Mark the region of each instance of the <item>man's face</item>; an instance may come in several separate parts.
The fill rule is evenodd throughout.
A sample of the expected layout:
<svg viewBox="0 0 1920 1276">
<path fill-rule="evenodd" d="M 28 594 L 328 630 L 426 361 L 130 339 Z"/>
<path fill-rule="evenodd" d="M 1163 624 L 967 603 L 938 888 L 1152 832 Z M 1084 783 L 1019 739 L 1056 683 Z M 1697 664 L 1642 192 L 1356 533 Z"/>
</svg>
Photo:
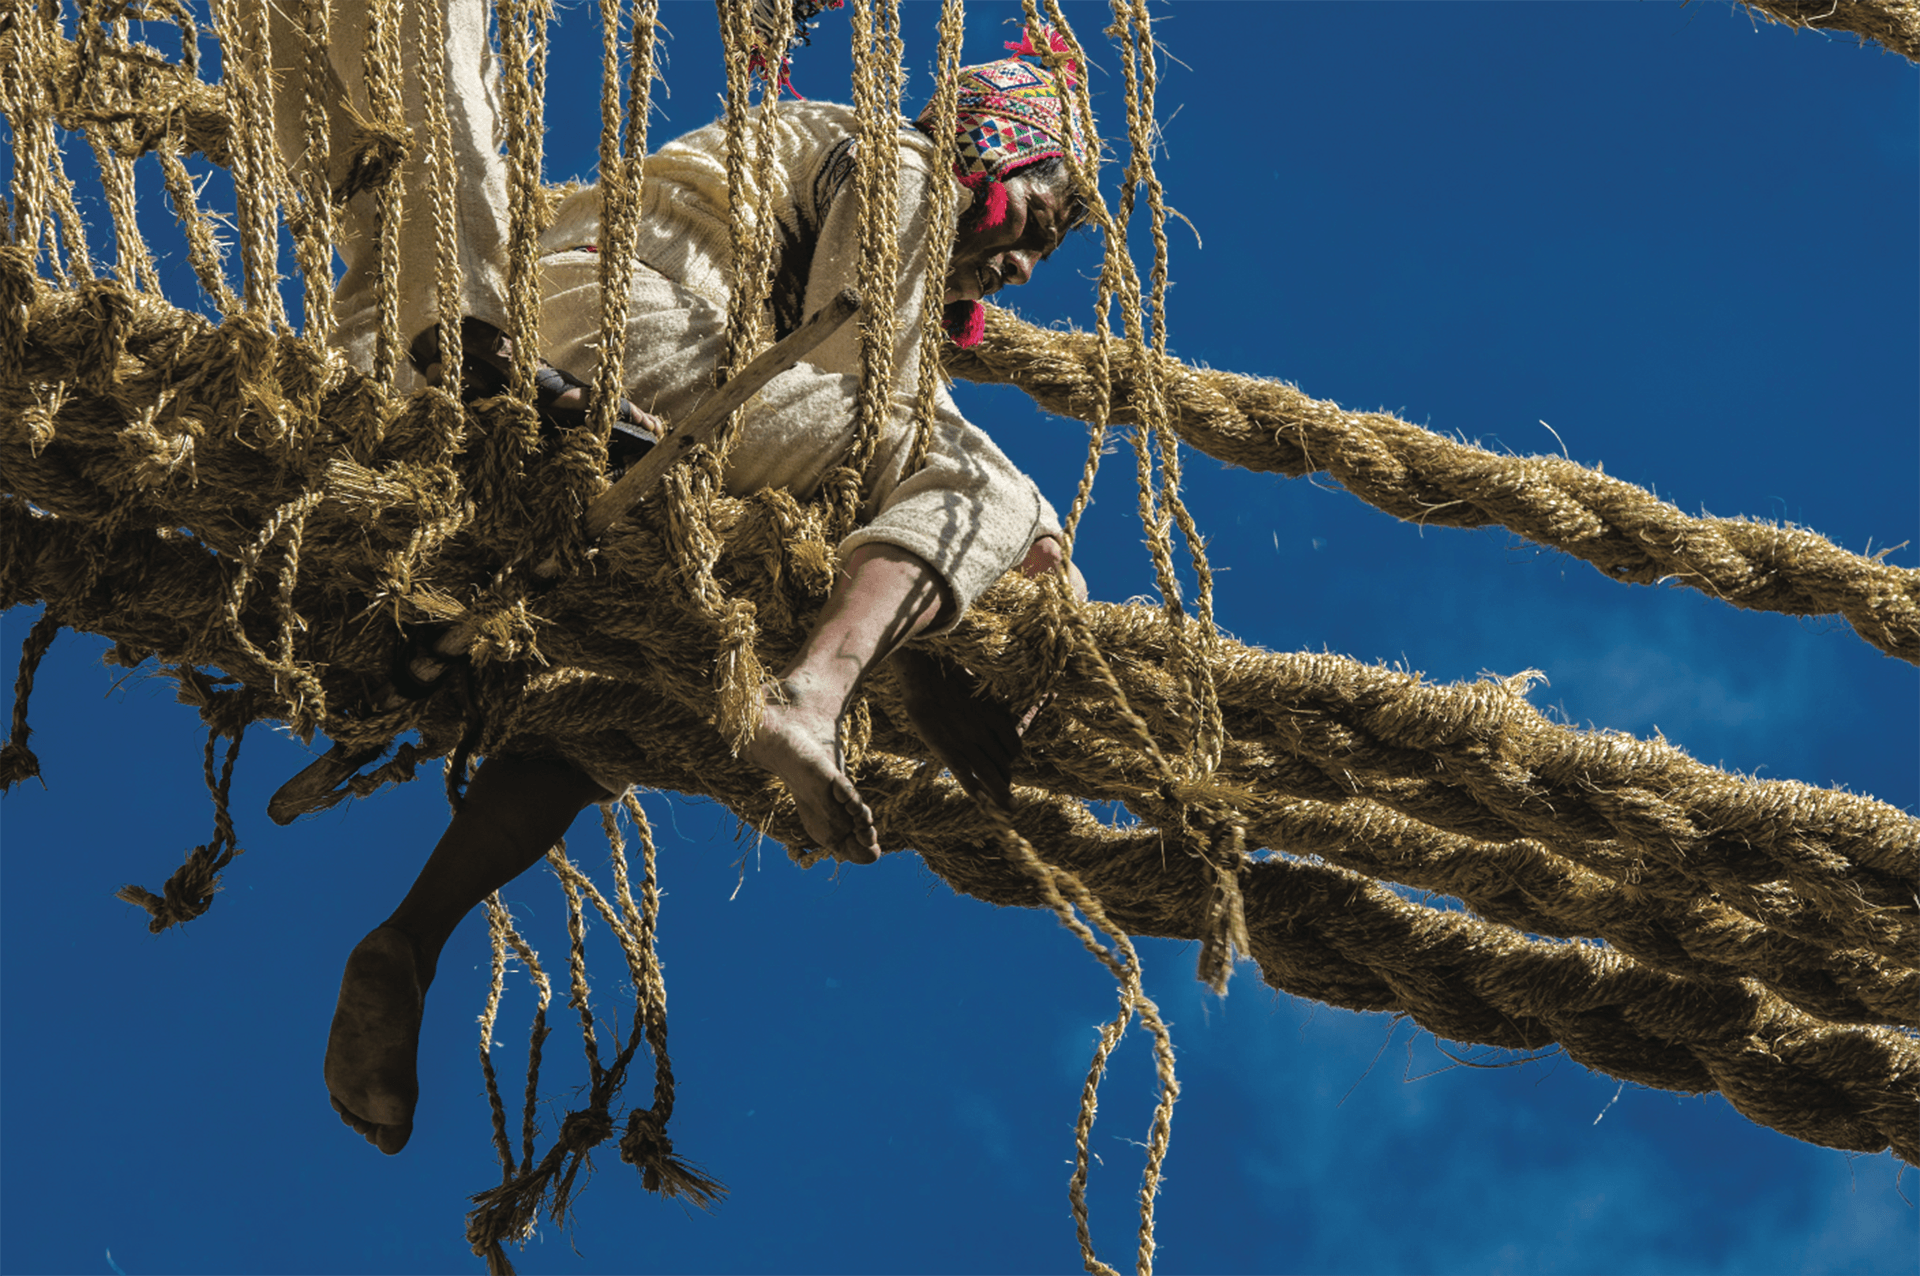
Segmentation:
<svg viewBox="0 0 1920 1276">
<path fill-rule="evenodd" d="M 998 226 L 961 230 L 955 243 L 943 302 L 981 299 L 1005 287 L 1027 283 L 1038 263 L 1051 255 L 1067 231 L 1065 215 L 1067 175 L 1061 172 L 1038 183 L 1019 173 L 1005 183 L 1008 200 L 1007 213 Z"/>
</svg>

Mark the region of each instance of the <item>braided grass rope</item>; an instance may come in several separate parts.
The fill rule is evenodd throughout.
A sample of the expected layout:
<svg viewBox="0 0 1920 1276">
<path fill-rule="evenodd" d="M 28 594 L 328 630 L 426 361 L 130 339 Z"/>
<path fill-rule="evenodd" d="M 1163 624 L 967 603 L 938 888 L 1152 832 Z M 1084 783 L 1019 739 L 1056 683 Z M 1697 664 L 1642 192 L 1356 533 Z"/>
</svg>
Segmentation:
<svg viewBox="0 0 1920 1276">
<path fill-rule="evenodd" d="M 1360 862 L 1381 837 L 1407 856 L 1402 820 L 1430 847 L 1394 879 L 1429 886 L 1449 856 L 1529 861 L 1554 892 L 1526 913 L 1551 933 L 1598 934 L 1671 970 L 1774 978 L 1805 1007 L 1838 998 L 1852 1020 L 1903 1000 L 1916 965 L 1916 822 L 1872 799 L 1785 782 L 1737 780 L 1662 744 L 1561 728 L 1533 711 L 1515 682 L 1448 688 L 1334 657 L 1260 654 L 1221 643 L 1214 667 L 1232 748 L 1201 798 L 1228 796 L 1264 841 L 1334 818 L 1316 837 Z M 296 707 L 267 652 L 283 635 L 276 587 L 256 590 L 234 611 L 210 587 L 216 562 L 188 539 L 137 530 L 170 519 L 216 552 L 242 560 L 258 534 L 222 541 L 219 528 L 264 525 L 301 492 L 317 488 L 292 605 L 301 616 L 322 617 L 352 579 L 411 580 L 408 617 L 443 618 L 458 608 L 459 578 L 485 557 L 435 484 L 325 456 L 315 439 L 293 452 L 248 404 L 280 401 L 273 370 L 324 378 L 326 404 L 358 404 L 358 377 L 336 364 L 312 370 L 298 341 L 267 337 L 242 318 L 220 328 L 100 281 L 78 296 L 34 287 L 16 388 L 7 388 L 0 457 L 9 475 L 0 596 L 8 605 L 42 599 L 63 622 L 184 663 L 219 667 L 249 683 L 250 715 L 310 721 L 340 740 L 383 743 L 409 728 L 424 733 L 419 757 L 444 754 L 458 735 L 459 706 L 436 701 L 359 720 L 335 707 L 353 680 L 384 668 L 387 640 L 353 623 L 312 624 L 297 646 L 299 668 L 324 671 L 325 696 Z M 542 600 L 544 656 L 580 672 L 539 687 L 510 664 L 483 667 L 493 743 L 517 731 L 568 740 L 578 756 L 628 766 L 655 786 L 711 792 L 743 810 L 766 810 L 764 785 L 720 746 L 695 740 L 708 707 L 699 653 L 719 638 L 712 618 L 678 609 L 671 538 L 641 518 L 602 557 L 600 579 L 568 583 Z M 716 501 L 715 524 L 728 543 L 714 571 L 754 606 L 773 644 L 789 643 L 826 585 L 826 548 L 816 516 L 771 492 L 750 501 Z M 1032 777 L 1055 793 L 1132 803 L 1150 820 L 1172 814 L 1139 786 L 1129 736 L 1081 662 L 1069 659 L 1058 714 L 1042 718 Z M 1095 606 L 1086 615 L 1131 704 L 1156 734 L 1177 722 L 1185 699 L 1164 673 L 1165 620 L 1147 608 Z M 1003 694 L 1040 679 L 1050 642 L 1029 633 L 1033 590 L 1006 585 L 950 646 Z M 200 381 L 176 380 L 166 419 L 129 430 L 114 398 L 136 398 L 173 366 L 195 367 Z M 111 396 L 72 390 L 54 402 L 38 398 L 43 368 L 96 366 L 105 357 L 118 373 Z M 1513 884 L 1489 869 L 1452 873 L 1468 906 L 1513 916 Z M 503 658 L 525 656 L 527 635 L 517 604 L 488 622 L 486 642 Z M 578 729 L 604 720 L 615 690 L 637 716 L 620 740 Z M 668 741 L 703 758 L 697 767 L 637 753 L 633 740 Z M 403 410 L 387 442 L 397 453 L 428 445 Z M 108 558 L 121 566 L 110 594 L 87 569 Z M 590 688 L 601 705 L 564 711 L 570 688 Z M 917 746 L 881 732 L 875 747 L 911 757 Z M 1782 962 L 1820 952 L 1810 971 Z M 1641 898 L 1661 902 L 1657 913 L 1625 906 Z M 348 528 L 387 528 L 372 540 Z M 190 461 L 194 484 L 173 479 Z"/>
<path fill-rule="evenodd" d="M 1499 455 L 1378 412 L 1353 413 L 1278 381 L 1244 376 L 1156 357 L 1151 365 L 1159 394 L 1170 400 L 1170 424 L 1188 444 L 1230 465 L 1295 477 L 1326 472 L 1361 500 L 1411 523 L 1468 528 L 1498 526 L 1591 563 L 1616 581 L 1684 584 L 1741 608 L 1807 616 L 1842 615 L 1869 644 L 1911 663 L 1920 664 L 1920 572 L 1846 551 L 1807 529 L 1752 520 L 1689 516 L 1642 488 L 1563 458 Z M 1130 351 L 1112 349 L 1110 385 L 1096 384 L 1096 336 L 1042 329 L 989 307 L 987 342 L 973 350 L 948 352 L 948 370 L 966 380 L 1014 384 L 1051 412 L 1084 418 L 1100 394 L 1112 394 L 1114 421 L 1133 423 L 1142 368 Z"/>
<path fill-rule="evenodd" d="M 1616 940 L 1617 953 L 1580 948 L 1593 972 L 1719 998 L 1740 987 L 1752 1014 L 1800 1032 L 1823 996 L 1849 1008 L 1818 1037 L 1900 1055 L 1905 1037 L 1856 1022 L 1911 997 L 1916 917 L 1910 903 L 1920 824 L 1871 799 L 1786 782 L 1737 780 L 1663 745 L 1555 726 L 1530 708 L 1513 680 L 1447 688 L 1335 657 L 1262 654 L 1221 643 L 1217 678 L 1233 747 L 1203 797 L 1231 793 L 1257 841 L 1309 850 L 1336 842 L 1359 863 L 1371 845 L 1392 848 L 1392 879 L 1427 885 L 1459 858 L 1486 866 L 1451 877 L 1468 907 L 1512 916 L 1515 885 L 1497 865 L 1530 862 L 1528 926 Z M 509 736 L 545 738 L 566 755 L 624 769 L 654 787 L 709 793 L 749 816 L 775 808 L 768 832 L 792 838 L 798 829 L 769 786 L 700 726 L 711 709 L 698 678 L 699 650 L 719 637 L 711 620 L 672 610 L 669 539 L 642 519 L 604 555 L 607 578 L 565 585 L 542 601 L 546 657 L 564 670 L 535 679 L 499 664 L 479 671 L 489 728 L 481 752 Z M 1037 723 L 1029 781 L 1042 785 L 1016 823 L 1022 837 L 1086 880 L 1119 927 L 1132 933 L 1193 935 L 1200 880 L 1155 882 L 1188 861 L 1162 858 L 1157 833 L 1138 835 L 1130 858 L 1067 797 L 1125 801 L 1147 820 L 1171 815 L 1134 777 L 1142 774 L 1097 679 L 1072 660 L 1056 708 Z M 1883 1068 L 1870 1096 L 1819 1105 L 1764 1103 L 1743 1063 L 1709 1052 L 1729 1028 L 1678 1015 L 1659 1053 L 1630 1025 L 1612 1045 L 1587 1010 L 1563 1023 L 1533 1000 L 1526 1014 L 1551 1027 L 1496 1031 L 1488 1012 L 1449 1014 L 1439 993 L 1417 1003 L 1387 1001 L 1378 974 L 1325 974 L 1368 964 L 1351 938 L 1340 963 L 1286 976 L 1288 990 L 1355 1007 L 1399 1006 L 1442 1035 L 1502 1045 L 1551 1035 L 1592 1066 L 1649 1085 L 1697 1090 L 1733 1084 L 1741 1110 L 1786 1132 L 1836 1146 L 1868 1147 L 1862 1120 L 1905 1157 L 1916 1152 L 1890 1122 L 1861 1115 L 1910 1101 L 1911 1063 Z M 202 629 L 183 609 L 205 595 L 212 559 L 173 540 L 121 532 L 106 549 L 77 519 L 37 516 L 15 500 L 4 505 L 9 552 L 0 576 L 8 604 L 40 598 L 70 625 L 233 671 L 249 668 L 246 653 L 218 632 L 219 608 Z M 884 692 L 862 784 L 881 815 L 889 848 L 915 846 L 958 888 L 998 903 L 1037 903 L 1029 877 L 1002 869 L 990 824 L 956 795 L 908 783 L 919 746 L 895 725 Z M 729 547 L 714 570 L 754 604 L 775 644 L 795 641 L 810 595 L 825 593 L 819 521 L 779 494 L 715 504 Z M 1182 702 L 1160 662 L 1168 641 L 1164 616 L 1151 607 L 1092 606 L 1087 621 L 1133 706 L 1155 727 Z M 1033 615 L 1034 587 L 1003 585 L 948 648 L 1004 694 L 1037 675 L 1021 626 Z M 1488 922 L 1383 902 L 1389 912 L 1500 953 L 1513 983 L 1530 961 L 1546 979 L 1561 949 Z M 341 739 L 419 729 L 424 757 L 447 752 L 460 730 L 460 708 L 445 698 L 335 731 Z M 334 465 L 339 480 L 312 518 L 371 526 L 402 512 L 401 495 Z M 76 585 L 80 561 L 110 551 L 140 587 L 116 590 L 110 612 Z M 335 680 L 381 664 L 385 648 L 342 626 L 328 634 Z M 75 471 L 82 420 L 63 418 L 37 472 Z M 1805 1074 L 1845 1091 L 1846 1050 L 1823 1045 Z M 32 499 L 57 511 L 110 503 L 48 486 Z M 1276 937 L 1255 925 L 1250 894 L 1248 929 L 1269 976 Z M 223 448 L 202 446 L 196 455 L 203 489 L 216 473 Z M 272 717 L 269 669 L 259 690 L 249 712 Z M 315 573 L 310 550 L 299 601 L 310 611 Z M 1332 883 L 1364 881 L 1315 869 L 1323 903 Z M 1784 975 L 1784 957 L 1831 953 Z M 1771 973 L 1804 1009 L 1766 990 Z M 1263 882 L 1300 867 L 1258 866 Z M 1625 906 L 1647 896 L 1664 902 L 1657 912 Z M 4 456 L 11 471 L 22 452 L 11 435 Z M 1628 955 L 1679 950 L 1644 965 Z M 683 654 L 636 663 L 634 652 Z M 609 608 L 611 597 L 650 599 Z"/>
</svg>

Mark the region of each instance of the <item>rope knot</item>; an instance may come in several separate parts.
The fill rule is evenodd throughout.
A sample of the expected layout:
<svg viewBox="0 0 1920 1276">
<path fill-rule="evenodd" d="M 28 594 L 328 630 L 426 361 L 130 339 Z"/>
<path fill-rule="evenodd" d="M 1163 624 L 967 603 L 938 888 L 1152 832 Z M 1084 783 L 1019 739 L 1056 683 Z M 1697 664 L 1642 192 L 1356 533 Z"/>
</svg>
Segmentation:
<svg viewBox="0 0 1920 1276">
<path fill-rule="evenodd" d="M 189 853 L 184 864 L 171 875 L 163 887 L 163 894 L 157 895 L 136 884 L 129 884 L 116 892 L 116 898 L 142 907 L 150 913 L 149 931 L 157 934 L 174 925 L 190 921 L 207 912 L 219 890 L 220 871 L 230 861 L 235 850 L 218 851 L 220 840 L 197 847 Z"/>
<path fill-rule="evenodd" d="M 110 395 L 121 382 L 120 364 L 126 353 L 127 342 L 134 323 L 132 299 L 122 286 L 111 280 L 91 280 L 78 289 L 83 312 L 87 315 L 86 345 L 77 361 L 77 380 L 84 388 L 103 396 Z"/>
<path fill-rule="evenodd" d="M 716 706 L 716 726 L 736 757 L 746 747 L 759 727 L 766 673 L 755 650 L 758 631 L 756 606 L 748 599 L 729 599 L 722 621 L 720 639 L 715 658 L 714 687 Z"/>
<path fill-rule="evenodd" d="M 0 792 L 4 792 L 15 784 L 41 775 L 39 760 L 26 743 L 10 740 L 0 747 Z"/>
<path fill-rule="evenodd" d="M 702 1209 L 709 1209 L 728 1194 L 725 1186 L 675 1155 L 671 1139 L 666 1134 L 660 1118 L 650 1109 L 634 1111 L 630 1116 L 627 1130 L 620 1140 L 622 1160 L 641 1169 L 643 1188 L 667 1197 L 684 1196 Z"/>
<path fill-rule="evenodd" d="M 569 1113 L 563 1122 L 558 1135 L 558 1144 L 570 1153 L 585 1155 L 613 1134 L 613 1122 L 605 1107 L 596 1106 L 586 1110 Z"/>
<path fill-rule="evenodd" d="M 836 510 L 856 510 L 860 501 L 861 470 L 849 465 L 839 465 L 830 471 L 821 484 L 820 491 L 825 496 L 830 507 Z"/>
<path fill-rule="evenodd" d="M 659 1161 L 672 1156 L 672 1144 L 651 1110 L 636 1110 L 630 1116 L 627 1130 L 620 1140 L 620 1150 L 623 1161 L 641 1167 L 643 1174 L 643 1185 L 649 1190 L 657 1190 L 658 1171 L 653 1168 Z"/>
<path fill-rule="evenodd" d="M 1204 806 L 1195 808 L 1187 821 L 1198 842 L 1192 852 L 1206 864 L 1212 879 L 1202 929 L 1202 945 L 1195 975 L 1218 995 L 1225 995 L 1236 956 L 1251 956 L 1251 942 L 1245 915 L 1245 904 L 1240 875 L 1247 864 L 1245 819 L 1235 810 Z"/>
<path fill-rule="evenodd" d="M 382 124 L 361 121 L 351 144 L 345 174 L 333 190 L 335 203 L 343 205 L 355 195 L 380 186 L 399 170 L 413 146 L 412 130 L 402 125 Z"/>
</svg>

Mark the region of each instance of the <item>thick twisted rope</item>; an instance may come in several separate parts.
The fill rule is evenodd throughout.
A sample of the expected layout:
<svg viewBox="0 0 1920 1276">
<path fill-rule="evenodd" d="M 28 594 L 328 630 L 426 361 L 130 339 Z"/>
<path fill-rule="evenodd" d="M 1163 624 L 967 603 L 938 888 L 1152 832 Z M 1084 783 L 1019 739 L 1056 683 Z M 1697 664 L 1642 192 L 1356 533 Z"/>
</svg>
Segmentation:
<svg viewBox="0 0 1920 1276">
<path fill-rule="evenodd" d="M 1422 907 L 1355 873 L 1301 862 L 1267 860 L 1245 874 L 1249 931 L 1264 980 L 1280 990 L 1347 1008 L 1407 1015 L 1439 1037 L 1529 1051 L 1557 1043 L 1583 1065 L 1640 1085 L 1693 1092 L 1718 1089 L 1748 1118 L 1811 1142 L 1863 1151 L 1892 1150 L 1910 1163 L 1920 1159 L 1913 1112 L 1920 1095 L 1920 1048 L 1911 1035 L 1889 1029 L 1830 1026 L 1795 1010 L 1751 982 L 1702 983 L 1654 972 L 1605 947 L 1531 940 L 1466 916 Z M 1163 863 L 1153 831 L 1111 832 L 1061 803 L 1022 811 L 1017 824 L 1101 896 L 1112 919 L 1134 932 L 1196 939 L 1206 885 L 1187 860 Z M 939 817 L 922 808 L 915 843 L 930 865 L 957 888 L 1005 904 L 1037 905 L 1021 877 L 990 861 L 991 851 L 964 834 L 948 839 L 931 831 Z"/>
<path fill-rule="evenodd" d="M 1118 347 L 1104 352 L 1098 335 L 1043 330 L 990 307 L 987 341 L 970 351 L 949 350 L 948 369 L 963 379 L 1016 385 L 1049 411 L 1082 418 L 1108 393 L 1115 422 L 1135 422 L 1142 407 L 1142 375 L 1150 370 L 1171 407 L 1170 425 L 1190 445 L 1233 466 L 1296 477 L 1325 472 L 1363 501 L 1409 522 L 1467 528 L 1496 525 L 1591 563 L 1615 580 L 1636 584 L 1681 583 L 1742 608 L 1798 615 L 1840 615 L 1873 646 L 1909 662 L 1920 663 L 1920 572 L 1843 550 L 1812 531 L 1753 520 L 1691 517 L 1644 489 L 1562 458 L 1501 456 L 1381 413 L 1353 413 L 1280 382 L 1196 367 L 1157 356 L 1145 363 Z M 1094 373 L 1103 358 L 1111 361 L 1110 385 Z"/>
<path fill-rule="evenodd" d="M 1535 939 L 1465 914 L 1413 903 L 1365 877 L 1338 868 L 1282 859 L 1255 864 L 1246 873 L 1247 925 L 1265 979 L 1284 991 L 1352 1009 L 1406 1014 L 1440 1037 L 1507 1048 L 1537 1049 L 1557 1043 L 1584 1065 L 1637 1084 L 1693 1092 L 1719 1089 L 1749 1118 L 1796 1137 L 1828 1146 L 1920 1157 L 1910 1112 L 1920 1093 L 1920 1050 L 1909 1031 L 1827 1023 L 1790 1006 L 1755 980 L 1732 977 L 1696 979 L 1656 971 L 1609 947 Z M 1046 847 L 1047 862 L 1073 873 L 1101 903 L 1107 921 L 1125 933 L 1194 939 L 1206 928 L 1211 886 L 1203 866 L 1189 857 L 1166 856 L 1160 832 L 1148 826 L 1119 832 L 1098 824 L 1076 800 L 1023 789 L 1013 826 L 1028 845 Z M 957 787 L 916 780 L 918 763 L 885 751 L 901 732 L 879 730 L 863 785 L 889 850 L 915 848 L 954 888 L 996 904 L 1051 907 L 1032 875 Z M 692 715 L 649 693 L 620 693 L 608 681 L 555 681 L 525 707 L 522 724 L 565 721 L 589 703 L 628 725 L 619 733 L 599 731 L 574 741 L 605 760 L 619 737 L 672 742 L 659 752 L 621 757 L 652 785 L 701 788 L 744 814 L 770 807 L 762 777 L 727 770 L 725 749 L 697 737 Z M 776 818 L 765 831 L 792 838 L 798 826 Z"/>
<path fill-rule="evenodd" d="M 1332 785 L 1442 830 L 1488 842 L 1531 838 L 1603 876 L 1683 906 L 1714 890 L 1755 920 L 1833 951 L 1863 948 L 1900 961 L 1913 953 L 1911 889 L 1915 841 L 1910 820 L 1872 800 L 1781 781 L 1736 781 L 1662 743 L 1575 732 L 1542 719 L 1511 687 L 1428 689 L 1411 677 L 1326 657 L 1261 655 L 1228 647 L 1216 653 L 1230 727 L 1237 738 L 1300 761 L 1286 775 L 1242 750 L 1226 784 L 1255 793 L 1271 787 L 1318 797 Z M 239 558 L 259 540 L 233 536 L 236 493 L 272 499 L 246 447 L 203 438 L 197 452 L 198 485 L 155 493 L 126 461 L 115 422 L 99 422 L 82 398 L 69 396 L 51 424 L 12 414 L 0 445 L 16 494 L 64 517 L 54 522 L 13 510 L 8 601 L 47 596 L 83 606 L 76 624 L 174 648 L 195 661 L 274 677 L 280 671 L 248 654 L 262 645 L 203 631 L 181 648 L 179 618 L 205 605 L 198 560 L 138 534 L 108 550 L 71 525 L 130 511 L 201 528 L 219 551 Z M 632 544 L 635 605 L 609 605 L 610 587 L 563 588 L 552 596 L 550 654 L 683 697 L 675 662 L 659 653 L 688 647 L 684 618 L 665 612 L 646 582 L 672 562 L 658 541 Z M 345 529 L 440 518 L 432 491 L 384 482 L 337 462 L 309 522 L 308 539 L 342 549 Z M 1097 608 L 1102 649 L 1119 642 L 1130 681 L 1125 693 L 1153 730 L 1179 717 L 1179 694 L 1154 671 L 1165 640 L 1137 609 Z M 150 562 L 153 614 L 132 606 L 106 616 L 54 563 L 105 558 Z M 1041 674 L 1008 631 L 986 622 L 968 664 L 1010 693 Z M 655 661 L 651 675 L 612 659 L 591 634 L 570 634 L 567 621 L 640 637 Z M 1132 735 L 1114 707 L 1086 694 L 1088 732 L 1074 747 L 1108 751 Z M 1104 768 L 1063 780 L 1083 797 L 1137 799 L 1140 791 Z M 277 606 L 239 615 L 240 635 L 257 624 L 281 634 Z M 755 603 L 765 617 L 793 616 L 794 602 L 762 590 Z M 378 663 L 378 643 L 341 649 L 330 663 Z M 776 546 L 742 544 L 740 566 L 774 552 Z M 336 551 L 326 570 L 359 570 Z M 397 721 L 364 724 L 390 733 L 405 727 Z M 221 482 L 223 456 L 240 466 Z"/>
<path fill-rule="evenodd" d="M 1331 784 L 1442 830 L 1486 842 L 1531 838 L 1601 875 L 1685 907 L 1710 891 L 1757 921 L 1833 951 L 1863 948 L 1896 960 L 1911 959 L 1915 839 L 1911 820 L 1873 800 L 1782 781 L 1737 781 L 1661 743 L 1576 732 L 1546 721 L 1509 685 L 1429 689 L 1412 677 L 1328 657 L 1262 655 L 1228 646 L 1216 653 L 1230 730 L 1295 766 L 1285 770 L 1243 750 L 1220 781 L 1236 790 L 1324 795 Z M 182 499 L 158 505 L 118 446 L 119 433 L 70 396 L 52 426 L 14 415 L 0 445 L 16 493 L 63 517 L 53 521 L 11 508 L 7 602 L 43 597 L 80 608 L 73 623 L 236 671 L 256 670 L 268 686 L 280 671 L 250 655 L 261 643 L 202 629 L 183 645 L 180 619 L 205 605 L 209 566 L 147 533 L 94 542 L 76 524 L 130 510 L 199 527 L 219 551 L 239 558 L 258 540 L 233 536 L 236 493 L 270 499 L 247 448 L 202 439 L 197 462 L 201 483 L 166 493 Z M 663 653 L 689 649 L 687 618 L 667 612 L 647 582 L 672 565 L 663 543 L 642 536 L 613 557 L 641 603 L 617 604 L 606 585 L 564 586 L 549 599 L 549 655 L 699 703 L 700 681 Z M 343 549 L 347 529 L 438 518 L 431 491 L 383 483 L 336 461 L 322 501 L 309 516 L 309 540 Z M 1101 648 L 1124 656 L 1128 698 L 1153 729 L 1178 717 L 1180 696 L 1156 669 L 1166 639 L 1138 609 L 1093 608 Z M 1039 676 L 1028 647 L 984 614 L 968 664 L 1009 694 Z M 78 563 L 110 558 L 147 573 L 148 610 L 90 603 Z M 1139 799 L 1122 756 L 1094 770 L 1074 769 L 1057 782 L 1090 799 Z M 1099 758 L 1133 735 L 1099 694 L 1083 692 L 1086 732 L 1072 743 Z M 793 596 L 763 588 L 754 605 L 788 635 L 796 622 Z M 645 670 L 569 624 L 630 637 L 652 656 Z M 346 634 L 328 666 L 379 665 L 381 642 L 359 647 Z M 258 625 L 279 635 L 278 597 L 239 614 L 238 635 Z M 790 556 L 771 543 L 740 543 L 739 573 Z M 390 738 L 408 719 L 359 724 Z M 325 570 L 355 570 L 356 555 L 335 553 Z M 819 575 L 785 567 L 790 584 L 823 583 Z M 330 714 L 329 731 L 352 731 L 356 723 Z M 222 455 L 241 466 L 223 483 Z M 778 511 L 765 501 L 732 509 Z"/>
</svg>

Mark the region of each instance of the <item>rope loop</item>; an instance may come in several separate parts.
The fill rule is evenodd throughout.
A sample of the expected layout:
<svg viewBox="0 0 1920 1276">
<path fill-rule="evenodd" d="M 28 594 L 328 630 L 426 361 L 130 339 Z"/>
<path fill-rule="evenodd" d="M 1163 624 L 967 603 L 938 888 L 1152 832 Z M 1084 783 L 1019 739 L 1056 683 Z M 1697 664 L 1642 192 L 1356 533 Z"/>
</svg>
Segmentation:
<svg viewBox="0 0 1920 1276">
<path fill-rule="evenodd" d="M 183 864 L 168 879 L 159 895 L 133 883 L 118 890 L 115 897 L 143 908 L 150 914 L 149 931 L 155 934 L 192 920 L 207 912 L 220 888 L 220 873 L 242 849 L 238 846 L 228 804 L 232 778 L 244 731 L 244 725 L 234 731 L 217 779 L 215 771 L 216 744 L 224 733 L 217 725 L 209 731 L 204 752 L 204 776 L 215 806 L 214 839 L 189 851 Z"/>
</svg>

